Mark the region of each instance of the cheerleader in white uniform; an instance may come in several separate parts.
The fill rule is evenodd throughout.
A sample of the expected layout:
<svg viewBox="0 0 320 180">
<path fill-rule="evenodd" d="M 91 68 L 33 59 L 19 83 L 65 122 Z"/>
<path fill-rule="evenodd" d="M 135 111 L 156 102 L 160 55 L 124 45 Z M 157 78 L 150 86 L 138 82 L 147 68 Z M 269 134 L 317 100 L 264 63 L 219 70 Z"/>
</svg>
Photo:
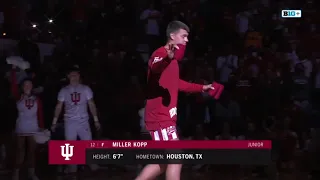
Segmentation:
<svg viewBox="0 0 320 180">
<path fill-rule="evenodd" d="M 26 152 L 28 172 L 29 179 L 34 180 L 39 180 L 35 173 L 35 160 L 36 142 L 33 136 L 40 131 L 42 131 L 43 126 L 42 105 L 40 99 L 36 96 L 32 94 L 33 86 L 31 79 L 27 79 L 22 82 L 22 94 L 15 94 L 17 101 L 16 105 L 18 112 L 18 117 L 16 121 L 16 126 L 15 130 L 16 136 L 16 154 L 15 169 L 13 173 L 13 180 L 19 180 L 19 172 L 22 165 L 24 161 L 25 153 Z"/>
</svg>

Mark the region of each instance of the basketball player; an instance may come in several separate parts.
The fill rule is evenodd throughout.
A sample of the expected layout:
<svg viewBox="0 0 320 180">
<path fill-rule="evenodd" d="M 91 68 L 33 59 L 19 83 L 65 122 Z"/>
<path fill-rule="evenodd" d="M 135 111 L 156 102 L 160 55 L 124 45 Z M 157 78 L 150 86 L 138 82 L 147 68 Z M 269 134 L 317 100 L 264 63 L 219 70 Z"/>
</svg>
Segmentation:
<svg viewBox="0 0 320 180">
<path fill-rule="evenodd" d="M 98 119 L 96 107 L 93 98 L 93 93 L 90 87 L 87 86 L 80 83 L 80 72 L 77 67 L 73 67 L 68 73 L 69 85 L 61 89 L 58 95 L 58 101 L 55 110 L 51 128 L 54 133 L 57 121 L 64 105 L 65 115 L 64 113 L 65 135 L 65 140 L 75 140 L 79 137 L 80 140 L 92 140 L 92 136 L 89 122 L 88 107 L 93 117 L 95 127 L 98 131 L 100 128 L 100 123 Z M 69 173 L 77 173 L 77 166 L 72 164 L 69 168 Z M 89 165 L 92 170 L 97 170 L 97 165 Z"/>
<path fill-rule="evenodd" d="M 42 106 L 39 98 L 32 94 L 33 85 L 31 80 L 27 79 L 22 82 L 23 94 L 14 96 L 19 100 L 17 101 L 18 117 L 16 123 L 16 127 L 15 131 L 16 135 L 16 145 L 17 149 L 16 156 L 16 165 L 15 169 L 13 173 L 13 180 L 19 180 L 19 170 L 24 162 L 25 152 L 26 150 L 27 154 L 29 179 L 34 180 L 38 180 L 38 178 L 35 174 L 35 159 L 36 143 L 34 138 L 34 134 L 40 131 L 43 127 L 43 123 Z"/>
<path fill-rule="evenodd" d="M 200 92 L 212 89 L 212 85 L 202 85 L 190 83 L 179 79 L 179 68 L 178 61 L 182 59 L 188 39 L 189 27 L 185 24 L 179 21 L 171 21 L 167 27 L 166 33 L 168 40 L 166 45 L 157 49 L 152 55 L 149 61 L 148 67 L 147 100 L 145 108 L 145 122 L 146 128 L 150 133 L 154 141 L 172 141 L 179 140 L 178 134 L 176 128 L 178 91 L 191 92 Z M 163 172 L 166 172 L 166 180 L 180 180 L 180 176 L 182 165 L 178 164 L 161 165 L 159 164 L 150 164 L 145 167 L 136 179 L 137 180 L 147 180 L 154 179 Z"/>
</svg>

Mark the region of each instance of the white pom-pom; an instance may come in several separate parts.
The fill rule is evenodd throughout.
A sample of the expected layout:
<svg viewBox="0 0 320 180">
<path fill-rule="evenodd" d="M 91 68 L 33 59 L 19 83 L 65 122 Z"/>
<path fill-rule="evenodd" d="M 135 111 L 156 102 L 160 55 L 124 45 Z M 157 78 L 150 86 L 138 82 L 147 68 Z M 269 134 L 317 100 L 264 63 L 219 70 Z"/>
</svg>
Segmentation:
<svg viewBox="0 0 320 180">
<path fill-rule="evenodd" d="M 36 132 L 38 133 L 34 134 L 34 138 L 36 142 L 36 143 L 40 144 L 44 144 L 49 141 L 51 137 L 51 133 L 50 131 L 46 129 L 47 130 L 45 130 L 41 132 Z"/>
<path fill-rule="evenodd" d="M 9 56 L 11 57 L 7 57 L 6 60 L 7 64 L 13 65 L 18 67 L 19 68 L 23 70 L 29 69 L 30 67 L 30 66 L 29 62 L 25 61 L 22 57 L 18 56 Z"/>
</svg>

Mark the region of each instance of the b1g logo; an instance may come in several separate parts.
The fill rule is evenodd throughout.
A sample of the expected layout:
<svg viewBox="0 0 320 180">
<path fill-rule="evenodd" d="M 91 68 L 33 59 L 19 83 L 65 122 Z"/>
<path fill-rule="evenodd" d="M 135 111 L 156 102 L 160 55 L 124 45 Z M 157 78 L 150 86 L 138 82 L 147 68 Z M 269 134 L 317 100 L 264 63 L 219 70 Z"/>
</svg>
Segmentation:
<svg viewBox="0 0 320 180">
<path fill-rule="evenodd" d="M 70 146 L 70 144 L 65 144 L 64 146 L 60 146 L 61 148 L 61 156 L 65 158 L 65 160 L 70 161 L 68 160 L 72 160 L 70 159 L 73 155 L 73 150 L 74 146 Z"/>
<path fill-rule="evenodd" d="M 281 14 L 282 18 L 300 18 L 302 17 L 302 13 L 301 10 L 282 10 Z"/>
</svg>

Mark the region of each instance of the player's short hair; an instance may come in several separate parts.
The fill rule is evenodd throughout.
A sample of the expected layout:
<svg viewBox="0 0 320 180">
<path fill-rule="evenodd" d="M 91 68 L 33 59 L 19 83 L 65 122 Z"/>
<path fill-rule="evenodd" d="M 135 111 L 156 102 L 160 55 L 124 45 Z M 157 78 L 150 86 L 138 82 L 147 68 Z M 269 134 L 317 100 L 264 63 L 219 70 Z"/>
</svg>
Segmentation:
<svg viewBox="0 0 320 180">
<path fill-rule="evenodd" d="M 167 38 L 170 38 L 170 34 L 174 33 L 180 30 L 181 29 L 186 30 L 188 32 L 190 31 L 189 27 L 184 23 L 180 21 L 171 21 L 168 25 L 166 31 Z"/>
</svg>

